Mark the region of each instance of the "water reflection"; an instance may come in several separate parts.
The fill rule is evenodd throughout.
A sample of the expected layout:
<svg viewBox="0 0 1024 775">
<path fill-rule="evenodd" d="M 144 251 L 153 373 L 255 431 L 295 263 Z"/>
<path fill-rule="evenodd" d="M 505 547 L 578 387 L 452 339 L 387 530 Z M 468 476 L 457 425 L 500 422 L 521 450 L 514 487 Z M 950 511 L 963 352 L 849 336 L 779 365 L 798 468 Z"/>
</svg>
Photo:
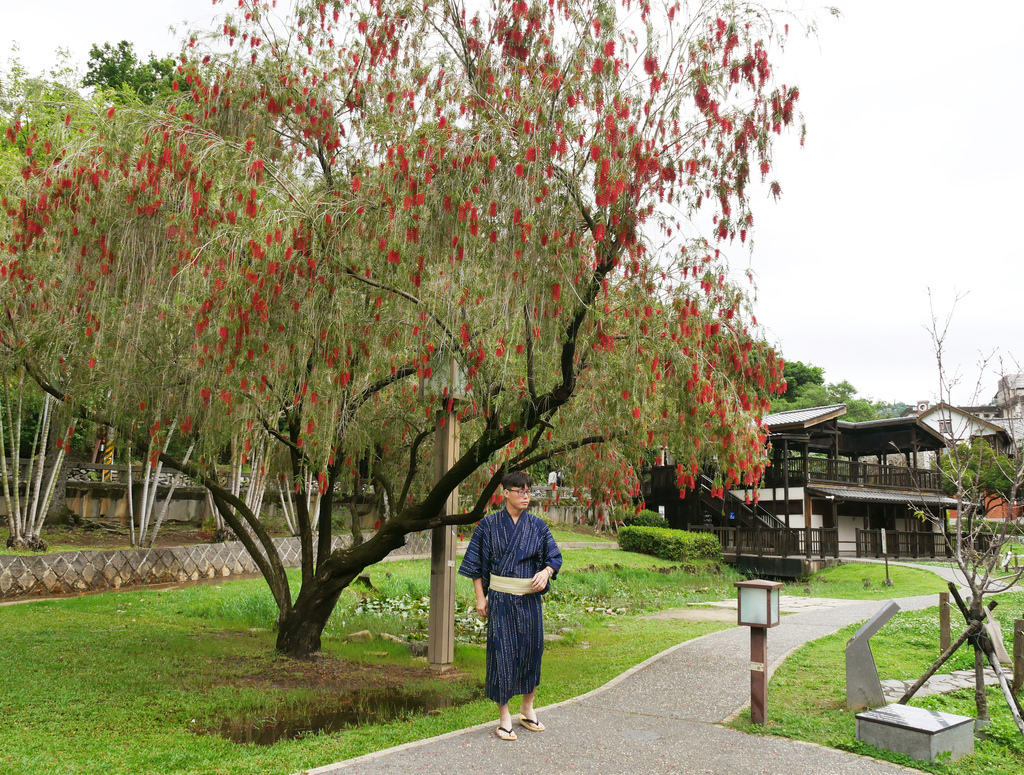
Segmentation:
<svg viewBox="0 0 1024 775">
<path fill-rule="evenodd" d="M 409 692 L 398 689 L 354 691 L 339 698 L 332 698 L 330 707 L 308 705 L 300 708 L 282 709 L 274 718 L 226 718 L 220 725 L 196 730 L 201 733 L 217 735 L 238 743 L 268 746 L 280 741 L 299 738 L 312 734 L 334 732 L 348 727 L 383 722 L 419 714 L 425 714 L 471 702 L 483 696 L 483 686 L 478 686 L 469 692 L 453 699 L 450 693 L 443 695 L 437 690 L 425 690 Z"/>
</svg>

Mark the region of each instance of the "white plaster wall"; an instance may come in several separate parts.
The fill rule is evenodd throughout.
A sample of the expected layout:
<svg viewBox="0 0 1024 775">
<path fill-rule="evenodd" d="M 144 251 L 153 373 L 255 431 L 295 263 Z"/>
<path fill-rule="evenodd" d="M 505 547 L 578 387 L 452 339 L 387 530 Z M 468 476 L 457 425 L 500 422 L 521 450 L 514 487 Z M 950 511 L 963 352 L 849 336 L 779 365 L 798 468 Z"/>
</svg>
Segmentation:
<svg viewBox="0 0 1024 775">
<path fill-rule="evenodd" d="M 785 495 L 783 488 L 780 487 L 775 489 L 769 488 L 764 488 L 757 490 L 758 498 L 762 503 L 770 502 L 777 496 L 779 500 L 783 500 Z M 798 500 L 802 502 L 804 497 L 804 487 L 791 486 L 789 489 L 790 500 Z M 753 493 L 749 490 L 741 489 L 730 491 L 735 495 L 741 499 L 745 498 L 748 492 Z"/>
<path fill-rule="evenodd" d="M 956 442 L 965 442 L 974 437 L 994 435 L 997 431 L 991 425 L 981 422 L 971 415 L 944 407 L 940 407 L 920 418 L 921 422 L 942 435 L 947 439 L 950 439 L 950 434 L 943 434 L 940 429 L 940 420 L 949 420 L 952 433 L 951 439 Z"/>
<path fill-rule="evenodd" d="M 839 516 L 837 520 L 839 547 L 840 552 L 856 552 L 856 530 L 863 527 L 863 517 Z"/>
<path fill-rule="evenodd" d="M 802 528 L 806 526 L 805 520 L 803 514 L 790 514 L 789 519 L 789 526 L 794 529 L 798 528 Z M 780 516 L 779 518 L 784 521 L 785 520 L 784 516 Z"/>
</svg>

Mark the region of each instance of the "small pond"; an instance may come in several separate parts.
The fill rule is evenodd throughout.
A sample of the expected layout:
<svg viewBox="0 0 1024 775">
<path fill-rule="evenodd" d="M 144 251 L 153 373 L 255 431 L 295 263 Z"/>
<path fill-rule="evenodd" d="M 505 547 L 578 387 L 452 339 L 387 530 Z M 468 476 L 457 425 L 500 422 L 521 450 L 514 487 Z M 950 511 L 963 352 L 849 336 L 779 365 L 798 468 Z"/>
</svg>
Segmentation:
<svg viewBox="0 0 1024 775">
<path fill-rule="evenodd" d="M 217 735 L 238 743 L 270 746 L 280 741 L 299 738 L 312 734 L 333 732 L 354 726 L 386 722 L 414 715 L 427 714 L 483 698 L 483 687 L 479 685 L 468 692 L 460 692 L 453 698 L 451 691 L 444 692 L 440 689 L 422 689 L 410 692 L 399 687 L 377 690 L 364 690 L 349 692 L 342 696 L 327 698 L 321 703 L 281 709 L 274 717 L 230 718 L 204 727 L 198 726 L 194 729 L 197 733 Z"/>
</svg>

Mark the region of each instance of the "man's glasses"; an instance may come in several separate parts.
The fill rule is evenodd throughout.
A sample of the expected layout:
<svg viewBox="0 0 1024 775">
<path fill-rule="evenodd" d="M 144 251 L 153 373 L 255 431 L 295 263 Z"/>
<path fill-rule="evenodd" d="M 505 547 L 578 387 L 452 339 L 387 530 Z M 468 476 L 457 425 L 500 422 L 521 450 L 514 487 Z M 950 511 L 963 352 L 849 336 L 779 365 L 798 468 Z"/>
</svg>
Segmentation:
<svg viewBox="0 0 1024 775">
<path fill-rule="evenodd" d="M 507 488 L 506 491 L 517 495 L 521 497 L 530 497 L 531 493 L 529 489 Z"/>
</svg>

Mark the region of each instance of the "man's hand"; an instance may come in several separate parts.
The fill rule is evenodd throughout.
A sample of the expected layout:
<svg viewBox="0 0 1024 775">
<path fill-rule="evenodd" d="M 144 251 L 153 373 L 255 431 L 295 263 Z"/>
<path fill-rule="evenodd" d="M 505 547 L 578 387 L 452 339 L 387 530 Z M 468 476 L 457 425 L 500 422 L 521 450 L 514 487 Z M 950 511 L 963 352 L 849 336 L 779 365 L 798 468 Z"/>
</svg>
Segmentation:
<svg viewBox="0 0 1024 775">
<path fill-rule="evenodd" d="M 476 612 L 478 616 L 485 619 L 488 617 L 489 611 L 488 601 L 484 598 L 478 598 L 476 605 Z"/>
<path fill-rule="evenodd" d="M 551 575 L 546 567 L 533 576 L 531 583 L 533 589 L 537 592 L 542 592 L 547 586 L 551 576 Z"/>
</svg>

